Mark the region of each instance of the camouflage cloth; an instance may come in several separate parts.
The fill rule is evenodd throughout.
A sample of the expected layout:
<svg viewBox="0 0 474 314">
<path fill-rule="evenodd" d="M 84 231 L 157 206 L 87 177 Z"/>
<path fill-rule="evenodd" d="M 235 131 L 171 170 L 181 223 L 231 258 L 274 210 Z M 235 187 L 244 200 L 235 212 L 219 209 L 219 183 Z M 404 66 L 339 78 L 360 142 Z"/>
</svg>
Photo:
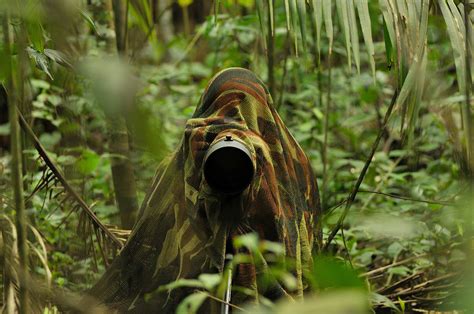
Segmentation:
<svg viewBox="0 0 474 314">
<path fill-rule="evenodd" d="M 319 223 L 321 215 L 317 185 L 309 162 L 303 151 L 284 125 L 272 104 L 272 100 L 266 87 L 252 72 L 239 68 L 231 68 L 218 73 L 208 85 L 192 118 L 187 121 L 184 136 L 178 149 L 172 156 L 160 165 L 140 211 L 139 218 L 125 247 L 90 293 L 119 312 L 172 312 L 187 293 L 186 289 L 178 289 L 168 293 L 146 295 L 161 286 L 180 278 L 196 278 L 200 273 L 222 272 L 228 239 L 240 234 L 255 231 L 262 239 L 284 243 L 286 255 L 294 258 L 297 266 L 298 289 L 297 294 L 301 295 L 304 288 L 301 271 L 302 266 L 312 262 L 312 251 L 317 251 L 321 242 Z M 250 147 L 255 168 L 255 176 L 250 186 L 239 196 L 217 196 L 207 184 L 202 173 L 203 158 L 210 145 L 229 135 Z M 245 264 L 235 274 L 239 283 L 252 282 L 252 270 Z"/>
</svg>

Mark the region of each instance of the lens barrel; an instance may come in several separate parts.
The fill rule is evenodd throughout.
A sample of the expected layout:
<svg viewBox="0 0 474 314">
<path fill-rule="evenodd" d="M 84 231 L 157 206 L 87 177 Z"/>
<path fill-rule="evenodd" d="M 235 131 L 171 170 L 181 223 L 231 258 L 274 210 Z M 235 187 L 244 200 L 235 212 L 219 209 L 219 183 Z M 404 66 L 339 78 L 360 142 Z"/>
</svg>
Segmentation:
<svg viewBox="0 0 474 314">
<path fill-rule="evenodd" d="M 251 153 L 247 146 L 239 141 L 233 140 L 231 135 L 227 135 L 226 138 L 215 143 L 210 146 L 204 158 L 204 176 L 209 186 L 215 191 L 221 194 L 232 195 L 240 193 L 246 189 L 250 184 L 253 178 L 255 171 L 251 156 Z"/>
</svg>

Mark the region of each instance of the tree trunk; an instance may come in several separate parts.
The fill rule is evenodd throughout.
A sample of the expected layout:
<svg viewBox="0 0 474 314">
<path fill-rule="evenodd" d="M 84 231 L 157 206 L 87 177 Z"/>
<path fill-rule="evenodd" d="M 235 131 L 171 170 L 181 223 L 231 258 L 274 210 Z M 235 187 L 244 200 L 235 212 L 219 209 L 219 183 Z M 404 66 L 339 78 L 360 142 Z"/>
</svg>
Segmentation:
<svg viewBox="0 0 474 314">
<path fill-rule="evenodd" d="M 27 222 L 23 189 L 22 149 L 20 130 L 17 111 L 22 98 L 20 93 L 23 89 L 24 80 L 22 76 L 24 72 L 22 68 L 17 71 L 13 70 L 12 53 L 12 41 L 8 15 L 3 20 L 4 44 L 5 52 L 9 59 L 8 68 L 8 83 L 7 87 L 8 105 L 10 128 L 11 164 L 11 174 L 16 216 L 16 227 L 18 238 L 19 266 L 21 271 L 28 272 L 28 251 L 26 235 L 27 229 Z M 20 281 L 19 294 L 19 313 L 29 313 L 29 302 L 28 291 L 24 284 Z M 26 38 L 22 28 L 20 28 L 17 45 L 18 45 L 18 52 L 19 64 L 26 62 L 22 67 L 26 66 L 28 61 L 26 57 Z"/>
<path fill-rule="evenodd" d="M 135 177 L 132 164 L 130 160 L 130 150 L 128 132 L 127 126 L 124 118 L 120 112 L 107 117 L 107 124 L 109 136 L 109 150 L 112 155 L 111 161 L 112 163 L 112 173 L 116 202 L 119 208 L 122 227 L 131 229 L 134 223 L 138 206 Z M 119 55 L 123 57 L 126 55 L 127 41 L 127 1 L 117 0 L 113 0 L 114 23 L 116 35 L 116 46 Z"/>
</svg>

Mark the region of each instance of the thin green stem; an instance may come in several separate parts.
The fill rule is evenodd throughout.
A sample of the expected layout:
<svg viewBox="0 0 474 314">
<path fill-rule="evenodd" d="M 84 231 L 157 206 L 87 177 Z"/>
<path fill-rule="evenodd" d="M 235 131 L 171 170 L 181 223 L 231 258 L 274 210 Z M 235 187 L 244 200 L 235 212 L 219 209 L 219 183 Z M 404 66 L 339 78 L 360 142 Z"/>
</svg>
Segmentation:
<svg viewBox="0 0 474 314">
<path fill-rule="evenodd" d="M 272 17 L 274 12 L 272 12 L 274 6 L 270 2 L 271 0 L 267 0 L 267 9 L 268 14 L 267 21 L 268 25 L 267 48 L 267 55 L 268 77 L 268 82 L 270 94 L 273 97 L 275 97 L 275 86 L 274 63 L 274 35 L 272 21 Z"/>
<path fill-rule="evenodd" d="M 332 81 L 331 60 L 331 53 L 329 53 L 328 58 L 328 78 L 327 95 L 325 107 L 324 118 L 324 134 L 322 154 L 323 168 L 323 173 L 322 196 L 322 208 L 324 212 L 327 207 L 327 193 L 328 171 L 328 144 L 329 122 L 329 117 L 331 105 L 331 88 L 332 84 L 331 79 Z"/>
<path fill-rule="evenodd" d="M 398 95 L 398 90 L 396 90 L 393 96 L 384 118 L 383 127 L 380 129 L 376 139 L 372 146 L 371 152 L 370 153 L 358 178 L 358 179 L 349 197 L 343 212 L 340 217 L 336 225 L 332 230 L 328 238 L 324 247 L 324 250 L 326 250 L 335 236 L 341 228 L 348 213 L 354 201 L 359 190 L 361 184 L 367 172 L 382 137 L 390 117 Z"/>
<path fill-rule="evenodd" d="M 23 84 L 22 69 L 16 72 L 13 63 L 12 47 L 13 41 L 11 37 L 11 33 L 8 14 L 3 18 L 4 48 L 9 60 L 8 69 L 7 97 L 10 127 L 11 157 L 11 170 L 12 186 L 15 202 L 17 241 L 19 257 L 19 266 L 22 271 L 28 271 L 27 222 L 24 195 L 23 180 L 22 157 L 22 147 L 20 129 L 17 111 L 22 98 L 19 93 L 23 88 L 18 88 L 18 84 Z M 29 301 L 28 290 L 24 283 L 20 283 L 19 292 L 19 313 L 29 313 Z M 21 34 L 23 29 L 20 29 L 18 40 L 18 50 L 24 51 L 26 47 L 26 38 Z M 23 53 L 19 52 L 19 59 Z"/>
</svg>

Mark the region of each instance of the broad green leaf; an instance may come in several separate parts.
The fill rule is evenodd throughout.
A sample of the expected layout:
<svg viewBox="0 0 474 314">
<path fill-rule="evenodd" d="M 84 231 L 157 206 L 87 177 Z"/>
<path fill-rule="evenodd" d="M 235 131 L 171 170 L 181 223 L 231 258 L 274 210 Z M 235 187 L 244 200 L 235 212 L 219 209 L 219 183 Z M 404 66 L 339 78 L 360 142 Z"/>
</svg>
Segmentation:
<svg viewBox="0 0 474 314">
<path fill-rule="evenodd" d="M 198 276 L 198 280 L 202 282 L 204 287 L 209 291 L 211 291 L 220 283 L 222 279 L 222 275 L 218 273 L 214 274 L 201 274 Z"/>
<path fill-rule="evenodd" d="M 205 300 L 206 300 L 207 296 L 205 293 L 201 292 L 196 292 L 188 296 L 180 303 L 176 309 L 176 314 L 190 314 L 197 313 L 197 312 Z"/>
<path fill-rule="evenodd" d="M 76 163 L 76 165 L 79 171 L 83 174 L 87 175 L 93 173 L 97 168 L 100 162 L 100 156 L 96 153 L 90 149 L 86 149 L 82 152 L 81 156 Z"/>
<path fill-rule="evenodd" d="M 358 273 L 340 261 L 333 258 L 321 256 L 316 256 L 314 259 L 313 268 L 309 278 L 308 278 L 315 289 L 319 289 L 336 288 L 340 289 L 349 288 L 359 288 L 365 290 L 366 288 L 364 283 L 359 277 Z"/>
<path fill-rule="evenodd" d="M 32 45 L 37 51 L 41 51 L 42 52 L 44 48 L 44 32 L 43 27 L 40 22 L 36 19 L 33 20 L 27 21 L 26 22 L 26 27 L 28 34 L 28 38 L 29 38 Z"/>
</svg>

